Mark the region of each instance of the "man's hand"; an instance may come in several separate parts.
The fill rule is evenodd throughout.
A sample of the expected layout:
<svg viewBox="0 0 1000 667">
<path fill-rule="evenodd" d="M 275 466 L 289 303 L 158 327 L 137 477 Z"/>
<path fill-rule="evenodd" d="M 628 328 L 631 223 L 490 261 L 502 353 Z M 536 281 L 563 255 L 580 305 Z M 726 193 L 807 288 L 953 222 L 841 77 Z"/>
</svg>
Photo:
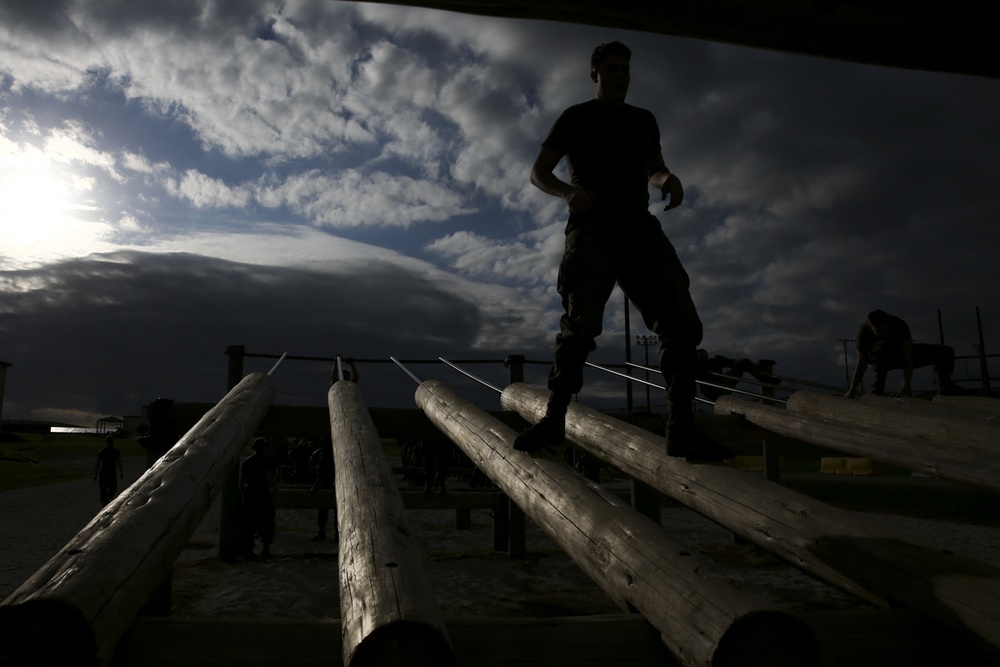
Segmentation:
<svg viewBox="0 0 1000 667">
<path fill-rule="evenodd" d="M 678 206 L 682 203 L 684 196 L 682 184 L 674 174 L 670 174 L 664 183 L 661 189 L 661 201 L 665 201 L 669 195 L 670 199 L 669 203 L 665 206 L 664 211 L 669 210 Z"/>
<path fill-rule="evenodd" d="M 579 188 L 574 188 L 563 197 L 566 202 L 571 213 L 585 213 L 593 209 L 597 200 L 597 196 L 592 192 Z"/>
</svg>

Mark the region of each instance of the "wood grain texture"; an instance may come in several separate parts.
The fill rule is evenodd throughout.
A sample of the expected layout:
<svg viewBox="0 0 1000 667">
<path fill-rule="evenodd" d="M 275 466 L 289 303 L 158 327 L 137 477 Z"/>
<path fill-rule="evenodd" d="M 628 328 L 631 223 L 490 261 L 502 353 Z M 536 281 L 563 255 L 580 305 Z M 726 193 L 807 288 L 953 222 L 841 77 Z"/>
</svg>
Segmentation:
<svg viewBox="0 0 1000 667">
<path fill-rule="evenodd" d="M 423 559 L 411 534 L 401 496 L 358 384 L 337 381 L 329 390 L 328 399 L 336 476 L 335 483 L 338 514 L 340 587 L 343 663 L 347 667 L 379 666 L 428 666 L 447 667 L 455 663 L 433 592 L 423 566 Z"/>
<path fill-rule="evenodd" d="M 759 596 L 736 590 L 708 563 L 688 549 L 669 540 L 661 527 L 631 509 L 623 501 L 580 476 L 561 461 L 538 459 L 511 448 L 515 431 L 457 396 L 439 382 L 426 381 L 417 389 L 416 402 L 437 425 L 623 609 L 640 611 L 659 632 L 672 655 L 686 665 L 740 665 L 751 654 L 771 665 L 810 665 L 819 659 L 814 637 L 799 622 Z"/>
<path fill-rule="evenodd" d="M 570 406 L 567 421 L 567 435 L 573 442 L 626 473 L 638 478 L 739 535 L 828 582 L 876 604 L 903 603 L 925 613 L 993 651 L 1000 651 L 1000 569 L 911 539 L 866 520 L 862 515 L 841 510 L 751 474 L 721 465 L 692 465 L 666 455 L 663 438 L 575 403 Z M 532 422 L 544 413 L 549 391 L 517 383 L 504 389 L 502 404 Z M 716 410 L 749 403 L 723 396 L 716 405 Z M 769 414 L 786 410 L 751 403 Z"/>
<path fill-rule="evenodd" d="M 51 604 L 75 608 L 94 636 L 99 663 L 108 664 L 121 637 L 170 571 L 188 539 L 199 524 L 243 448 L 273 401 L 275 385 L 269 376 L 257 373 L 248 375 L 169 450 L 144 475 L 108 505 L 44 566 L 4 601 L 4 605 Z"/>
</svg>

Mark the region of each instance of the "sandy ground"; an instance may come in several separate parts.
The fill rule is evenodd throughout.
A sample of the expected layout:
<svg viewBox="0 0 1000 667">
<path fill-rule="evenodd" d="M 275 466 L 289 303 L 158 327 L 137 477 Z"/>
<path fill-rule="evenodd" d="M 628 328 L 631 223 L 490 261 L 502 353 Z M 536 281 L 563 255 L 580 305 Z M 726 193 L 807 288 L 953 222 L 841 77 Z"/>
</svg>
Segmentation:
<svg viewBox="0 0 1000 667">
<path fill-rule="evenodd" d="M 492 551 L 492 523 L 488 510 L 473 511 L 471 529 L 456 530 L 454 511 L 411 510 L 407 513 L 420 546 L 444 617 L 541 617 L 618 613 L 622 611 L 529 520 L 526 557 L 518 560 Z M 277 535 L 271 559 L 226 563 L 218 560 L 218 508 L 213 505 L 174 566 L 173 613 L 178 616 L 213 617 L 339 618 L 337 546 L 334 541 L 314 541 L 316 514 L 315 510 L 279 510 Z M 0 493 L 0 599 L 6 598 L 91 520 L 100 509 L 96 485 L 89 479 Z M 735 543 L 731 533 L 687 509 L 664 509 L 661 522 L 671 539 L 710 559 L 736 586 L 758 592 L 781 608 L 791 611 L 859 608 L 863 605 L 852 598 L 802 573 L 755 546 Z M 918 539 L 1000 567 L 1000 529 L 878 515 L 868 515 Z M 125 460 L 128 484 L 142 472 L 143 459 Z M 461 484 L 452 483 L 453 493 L 460 493 Z"/>
</svg>

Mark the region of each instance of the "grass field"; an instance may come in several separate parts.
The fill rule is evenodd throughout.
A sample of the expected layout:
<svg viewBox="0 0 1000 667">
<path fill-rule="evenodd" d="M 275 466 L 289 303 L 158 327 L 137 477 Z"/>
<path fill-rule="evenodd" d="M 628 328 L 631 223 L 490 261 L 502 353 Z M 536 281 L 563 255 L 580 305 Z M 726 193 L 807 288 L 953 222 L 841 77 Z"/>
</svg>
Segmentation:
<svg viewBox="0 0 1000 667">
<path fill-rule="evenodd" d="M 93 474 L 93 466 L 98 452 L 104 445 L 104 437 L 90 434 L 23 434 L 3 432 L 0 441 L 0 491 L 8 491 L 87 477 Z M 116 445 L 125 457 L 136 456 L 145 456 L 145 450 L 132 438 L 116 438 Z"/>
<path fill-rule="evenodd" d="M 104 445 L 104 436 L 91 434 L 35 434 L 0 432 L 0 492 L 32 487 L 69 480 L 85 478 L 92 475 L 97 453 Z M 115 444 L 124 457 L 146 457 L 146 450 L 138 444 L 134 437 L 116 438 Z M 382 441 L 388 458 L 399 457 L 401 449 L 395 440 L 387 439 Z"/>
</svg>

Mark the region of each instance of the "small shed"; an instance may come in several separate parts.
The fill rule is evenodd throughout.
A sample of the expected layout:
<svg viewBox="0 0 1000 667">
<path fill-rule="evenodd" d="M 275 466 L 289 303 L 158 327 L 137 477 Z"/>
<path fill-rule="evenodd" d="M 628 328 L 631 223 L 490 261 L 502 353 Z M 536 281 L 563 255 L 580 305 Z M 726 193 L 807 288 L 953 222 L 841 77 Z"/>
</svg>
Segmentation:
<svg viewBox="0 0 1000 667">
<path fill-rule="evenodd" d="M 108 416 L 98 419 L 95 423 L 95 429 L 98 434 L 114 434 L 120 431 L 123 432 L 127 431 L 127 425 L 124 419 L 112 416 Z"/>
</svg>

